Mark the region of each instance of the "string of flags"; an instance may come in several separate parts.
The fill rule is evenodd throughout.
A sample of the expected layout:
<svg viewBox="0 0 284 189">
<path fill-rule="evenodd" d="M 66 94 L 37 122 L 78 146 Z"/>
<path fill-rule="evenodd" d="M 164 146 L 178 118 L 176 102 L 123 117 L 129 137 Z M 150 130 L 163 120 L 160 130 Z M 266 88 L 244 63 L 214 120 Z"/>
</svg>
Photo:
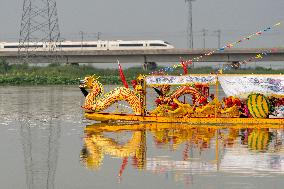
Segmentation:
<svg viewBox="0 0 284 189">
<path fill-rule="evenodd" d="M 220 48 L 218 48 L 202 55 L 189 60 L 186 60 L 180 59 L 180 63 L 176 64 L 175 65 L 160 69 L 160 70 L 149 73 L 150 75 L 153 74 L 163 74 L 166 72 L 170 72 L 174 71 L 177 67 L 183 67 L 185 73 L 187 73 L 187 66 L 192 64 L 193 62 L 197 62 L 201 59 L 206 56 L 210 56 L 216 52 L 221 52 L 228 48 L 231 48 L 245 41 L 251 40 L 252 38 L 260 36 L 264 33 L 269 31 L 272 29 L 281 25 L 281 22 L 279 22 L 273 25 L 274 26 L 267 27 L 264 29 L 251 34 L 236 41 L 231 43 L 229 43 L 224 46 Z"/>
<path fill-rule="evenodd" d="M 276 48 L 272 48 L 274 49 L 264 51 L 255 55 L 256 56 L 253 56 L 245 60 L 238 62 L 240 65 L 246 64 L 248 63 L 257 61 L 261 59 L 265 56 L 267 56 L 271 53 L 273 52 L 277 52 L 277 49 Z M 225 66 L 224 68 L 224 64 L 222 68 L 221 66 L 219 69 L 219 73 L 221 69 L 222 70 L 230 70 L 235 67 L 233 66 L 235 65 L 225 65 Z"/>
</svg>

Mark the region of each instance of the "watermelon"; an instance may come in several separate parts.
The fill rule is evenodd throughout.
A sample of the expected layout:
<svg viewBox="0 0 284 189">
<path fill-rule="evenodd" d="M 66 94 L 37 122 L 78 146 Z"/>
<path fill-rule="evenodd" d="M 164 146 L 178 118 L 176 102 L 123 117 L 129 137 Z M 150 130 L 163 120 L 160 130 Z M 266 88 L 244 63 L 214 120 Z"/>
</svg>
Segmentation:
<svg viewBox="0 0 284 189">
<path fill-rule="evenodd" d="M 249 111 L 253 118 L 267 118 L 269 114 L 270 105 L 268 99 L 262 94 L 257 93 L 255 94 L 250 94 L 247 99 L 247 106 Z"/>
</svg>

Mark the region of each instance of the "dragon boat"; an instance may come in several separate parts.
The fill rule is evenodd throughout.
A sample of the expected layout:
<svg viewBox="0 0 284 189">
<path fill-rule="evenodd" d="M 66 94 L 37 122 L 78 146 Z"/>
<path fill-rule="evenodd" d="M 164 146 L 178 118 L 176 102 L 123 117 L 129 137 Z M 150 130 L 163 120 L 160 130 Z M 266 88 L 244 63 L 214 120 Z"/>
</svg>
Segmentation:
<svg viewBox="0 0 284 189">
<path fill-rule="evenodd" d="M 97 76 L 89 76 L 80 81 L 80 88 L 85 97 L 85 101 L 82 107 L 85 111 L 85 116 L 87 119 L 105 122 L 141 122 L 146 123 L 150 122 L 163 123 L 212 124 L 284 124 L 284 76 L 263 74 L 262 75 L 252 74 L 247 75 L 233 74 L 228 75 L 224 74 L 192 74 L 179 76 L 169 75 L 153 75 L 147 76 L 139 75 L 137 79 L 132 81 L 132 88 L 124 87 L 117 87 L 104 94 L 104 87 L 99 81 Z M 109 112 L 116 103 L 118 107 L 120 101 L 124 101 L 132 112 L 129 113 L 114 111 Z M 222 89 L 225 95 L 220 95 Z M 150 103 L 148 98 L 153 99 Z"/>
</svg>

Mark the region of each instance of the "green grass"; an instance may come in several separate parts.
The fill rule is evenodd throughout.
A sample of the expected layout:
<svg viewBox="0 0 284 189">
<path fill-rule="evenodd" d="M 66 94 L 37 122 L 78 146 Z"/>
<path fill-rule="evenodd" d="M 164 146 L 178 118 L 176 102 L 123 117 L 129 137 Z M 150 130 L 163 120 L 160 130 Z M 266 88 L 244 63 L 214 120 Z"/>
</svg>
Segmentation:
<svg viewBox="0 0 284 189">
<path fill-rule="evenodd" d="M 51 64 L 47 67 L 29 66 L 26 64 L 20 64 L 10 65 L 4 60 L 0 60 L 0 85 L 78 85 L 80 79 L 84 78 L 86 76 L 96 74 L 94 75 L 100 76 L 100 81 L 104 84 L 117 84 L 121 85 L 122 83 L 120 78 L 118 69 L 100 69 L 89 66 L 83 65 L 82 66 L 76 65 L 65 65 Z M 284 70 L 275 70 L 258 67 L 256 69 L 232 70 L 223 72 L 229 74 L 235 73 L 246 74 L 275 74 L 284 73 Z M 132 68 L 124 69 L 124 73 L 127 80 L 129 82 L 134 79 L 140 74 L 148 74 L 150 71 L 143 71 L 141 67 L 134 67 Z M 204 67 L 200 68 L 190 69 L 188 73 L 197 74 L 207 74 L 216 72 L 217 71 L 210 67 Z M 184 72 L 180 67 L 169 73 L 170 74 L 178 75 Z M 160 67 L 158 70 L 162 68 Z"/>
<path fill-rule="evenodd" d="M 7 61 L 0 60 L 0 85 L 78 85 L 79 80 L 89 75 L 94 75 L 100 76 L 100 81 L 104 84 L 121 84 L 121 82 L 119 74 L 118 69 L 100 69 L 85 65 L 81 66 L 77 65 L 65 65 L 51 64 L 46 67 L 30 66 L 24 64 L 10 65 L 5 62 Z M 147 73 L 145 72 L 141 72 L 141 68 L 130 68 L 123 71 L 128 81 L 130 81 L 136 78 L 139 73 Z"/>
</svg>

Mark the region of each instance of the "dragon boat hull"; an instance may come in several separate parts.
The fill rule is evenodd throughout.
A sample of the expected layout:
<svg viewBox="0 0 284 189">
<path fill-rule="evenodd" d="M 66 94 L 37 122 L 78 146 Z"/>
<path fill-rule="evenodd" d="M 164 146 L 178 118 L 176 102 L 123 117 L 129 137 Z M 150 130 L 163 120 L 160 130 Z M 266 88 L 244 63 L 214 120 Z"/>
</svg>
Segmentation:
<svg viewBox="0 0 284 189">
<path fill-rule="evenodd" d="M 196 118 L 180 117 L 158 116 L 141 116 L 129 114 L 124 114 L 102 113 L 98 113 L 86 112 L 85 115 L 86 118 L 92 120 L 104 122 L 131 122 L 150 123 L 148 122 L 157 123 L 177 123 L 198 124 L 267 124 L 284 125 L 284 118 L 262 118 L 264 119 L 256 118 L 202 118 Z"/>
</svg>

